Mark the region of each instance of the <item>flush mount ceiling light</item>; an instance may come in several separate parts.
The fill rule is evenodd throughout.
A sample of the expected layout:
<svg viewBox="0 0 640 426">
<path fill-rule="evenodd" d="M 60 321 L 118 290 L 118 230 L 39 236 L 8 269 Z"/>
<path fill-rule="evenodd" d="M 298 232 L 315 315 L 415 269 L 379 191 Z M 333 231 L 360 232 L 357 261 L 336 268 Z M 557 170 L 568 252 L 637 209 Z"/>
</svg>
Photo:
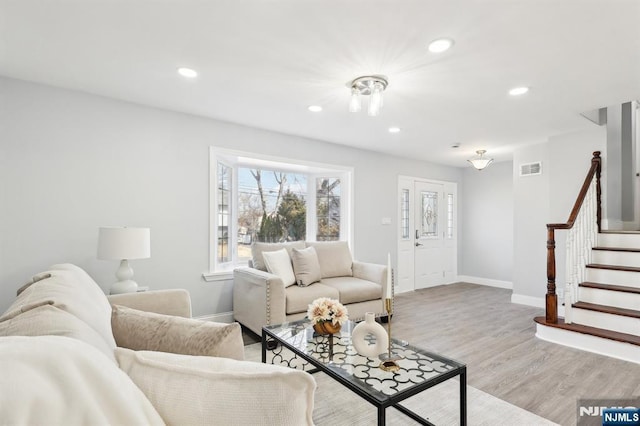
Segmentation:
<svg viewBox="0 0 640 426">
<path fill-rule="evenodd" d="M 188 78 L 193 78 L 197 77 L 198 73 L 194 70 L 190 68 L 182 67 L 177 69 L 177 72 L 182 76 Z"/>
<path fill-rule="evenodd" d="M 475 157 L 466 161 L 472 164 L 472 166 L 478 170 L 481 170 L 485 168 L 492 162 L 493 162 L 493 158 L 489 158 L 483 157 L 487 150 L 477 150 L 476 153 L 479 154 Z"/>
<path fill-rule="evenodd" d="M 374 75 L 372 76 L 363 76 L 355 79 L 346 85 L 351 89 L 351 97 L 349 105 L 349 112 L 356 112 L 360 111 L 362 107 L 361 100 L 361 96 L 370 96 L 368 108 L 368 116 L 377 116 L 379 113 L 383 105 L 383 92 L 389 84 L 386 76 Z"/>
<path fill-rule="evenodd" d="M 443 38 L 442 39 L 438 39 L 431 42 L 428 47 L 428 50 L 433 53 L 441 53 L 449 49 L 453 46 L 453 39 Z"/>
<path fill-rule="evenodd" d="M 308 110 L 312 112 L 320 112 L 324 109 L 321 106 L 317 105 L 312 105 L 308 107 Z"/>
<path fill-rule="evenodd" d="M 522 95 L 528 92 L 530 88 L 526 87 L 517 87 L 510 90 L 509 89 L 509 94 L 512 96 L 517 96 Z"/>
</svg>

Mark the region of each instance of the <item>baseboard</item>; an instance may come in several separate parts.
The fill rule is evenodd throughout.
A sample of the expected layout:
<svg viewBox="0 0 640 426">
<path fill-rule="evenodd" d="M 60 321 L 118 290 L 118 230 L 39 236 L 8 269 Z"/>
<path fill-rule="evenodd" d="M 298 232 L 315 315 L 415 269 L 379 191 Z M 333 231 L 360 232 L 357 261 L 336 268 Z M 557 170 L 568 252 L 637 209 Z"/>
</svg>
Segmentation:
<svg viewBox="0 0 640 426">
<path fill-rule="evenodd" d="M 512 282 L 477 277 L 462 275 L 457 275 L 458 282 L 465 282 L 482 285 L 501 288 L 508 289 L 513 289 L 513 285 Z"/>
<path fill-rule="evenodd" d="M 545 298 L 529 296 L 517 294 L 512 294 L 511 299 L 511 303 L 525 305 L 543 309 L 545 309 L 546 305 Z M 559 303 L 558 310 L 558 316 L 563 318 L 565 314 L 563 305 L 559 297 L 558 302 Z"/>
<path fill-rule="evenodd" d="M 193 318 L 206 321 L 226 323 L 231 323 L 234 321 L 233 316 L 233 312 L 222 312 L 224 313 L 219 313 L 195 317 Z"/>
</svg>

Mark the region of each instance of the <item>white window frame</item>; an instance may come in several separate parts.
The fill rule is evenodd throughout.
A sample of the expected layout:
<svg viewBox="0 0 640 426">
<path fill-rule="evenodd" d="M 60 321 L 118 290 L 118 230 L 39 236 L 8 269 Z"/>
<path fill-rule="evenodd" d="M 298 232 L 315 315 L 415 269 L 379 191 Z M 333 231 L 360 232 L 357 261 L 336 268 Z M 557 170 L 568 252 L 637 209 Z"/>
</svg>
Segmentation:
<svg viewBox="0 0 640 426">
<path fill-rule="evenodd" d="M 209 235 L 209 271 L 202 274 L 206 281 L 225 281 L 231 279 L 233 269 L 242 266 L 246 266 L 246 262 L 238 261 L 236 257 L 237 249 L 237 230 L 238 167 L 264 168 L 278 170 L 306 175 L 308 180 L 307 197 L 306 203 L 307 211 L 314 212 L 307 216 L 306 241 L 315 241 L 317 228 L 315 212 L 316 204 L 316 178 L 341 178 L 341 231 L 340 240 L 348 242 L 351 249 L 353 238 L 354 227 L 353 210 L 353 195 L 354 169 L 350 167 L 305 161 L 289 158 L 278 157 L 219 148 L 210 146 L 209 165 L 210 226 Z M 230 237 L 228 246 L 231 251 L 231 261 L 221 265 L 217 264 L 218 196 L 218 186 L 217 165 L 219 161 L 232 169 L 231 180 L 232 184 L 231 193 L 231 213 L 229 231 Z"/>
</svg>

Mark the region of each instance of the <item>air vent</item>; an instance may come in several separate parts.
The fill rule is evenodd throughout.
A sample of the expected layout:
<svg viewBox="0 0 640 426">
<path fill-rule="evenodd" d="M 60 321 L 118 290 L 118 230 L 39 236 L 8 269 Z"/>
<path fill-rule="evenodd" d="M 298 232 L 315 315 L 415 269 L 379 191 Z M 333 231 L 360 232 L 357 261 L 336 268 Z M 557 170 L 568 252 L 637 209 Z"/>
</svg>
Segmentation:
<svg viewBox="0 0 640 426">
<path fill-rule="evenodd" d="M 520 166 L 520 176 L 524 176 L 541 175 L 542 171 L 541 162 L 532 162 L 534 163 L 530 163 L 522 164 Z"/>
</svg>

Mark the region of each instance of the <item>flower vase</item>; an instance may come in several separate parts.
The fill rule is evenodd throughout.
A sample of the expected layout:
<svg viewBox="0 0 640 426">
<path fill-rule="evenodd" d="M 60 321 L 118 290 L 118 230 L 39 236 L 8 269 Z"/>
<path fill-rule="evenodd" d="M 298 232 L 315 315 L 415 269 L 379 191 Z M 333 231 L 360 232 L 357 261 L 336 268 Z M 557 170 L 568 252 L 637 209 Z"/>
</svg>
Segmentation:
<svg viewBox="0 0 640 426">
<path fill-rule="evenodd" d="M 389 339 L 387 332 L 383 326 L 375 321 L 375 315 L 372 311 L 365 314 L 365 320 L 356 325 L 352 331 L 352 343 L 356 351 L 361 355 L 372 358 L 376 357 L 383 353 L 387 352 Z M 365 339 L 369 334 L 373 335 L 375 339 L 375 342 L 371 343 Z"/>
<path fill-rule="evenodd" d="M 314 331 L 320 335 L 331 335 L 337 333 L 341 330 L 341 326 L 339 323 L 334 325 L 332 321 L 320 321 L 322 322 L 317 322 L 313 324 Z"/>
</svg>

